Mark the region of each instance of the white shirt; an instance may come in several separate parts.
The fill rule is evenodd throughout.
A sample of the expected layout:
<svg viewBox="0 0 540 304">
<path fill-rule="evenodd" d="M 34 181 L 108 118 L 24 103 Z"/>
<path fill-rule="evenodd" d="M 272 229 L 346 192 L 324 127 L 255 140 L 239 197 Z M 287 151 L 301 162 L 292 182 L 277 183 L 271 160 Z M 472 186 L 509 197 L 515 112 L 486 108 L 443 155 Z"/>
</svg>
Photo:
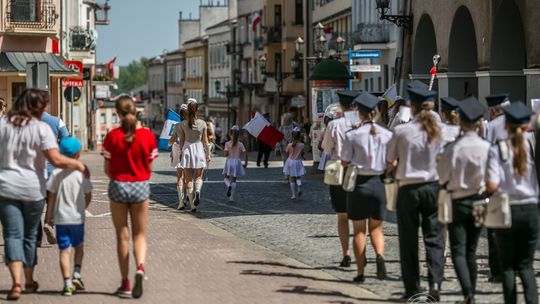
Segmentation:
<svg viewBox="0 0 540 304">
<path fill-rule="evenodd" d="M 422 130 L 421 124 L 415 119 L 409 123 L 397 126 L 392 140 L 388 143 L 387 154 L 387 161 L 392 162 L 399 159 L 396 174 L 396 179 L 413 181 L 419 183 L 437 181 L 439 177 L 436 168 L 436 161 L 437 155 L 441 152 L 444 142 L 443 140 L 435 141 L 428 145 L 426 132 Z M 444 126 L 440 124 L 441 130 Z"/>
<path fill-rule="evenodd" d="M 328 155 L 330 155 L 333 160 L 337 160 L 341 159 L 341 153 L 346 132 L 352 129 L 352 125 L 344 117 L 340 117 L 342 118 L 335 119 L 329 122 L 328 126 L 326 128 L 322 144 L 324 151 Z"/>
<path fill-rule="evenodd" d="M 508 134 L 505 127 L 505 116 L 501 115 L 488 122 L 487 127 L 487 135 L 486 139 L 491 143 L 494 144 L 499 141 L 501 140 L 505 140 L 508 138 Z"/>
<path fill-rule="evenodd" d="M 367 123 L 362 126 L 346 133 L 346 135 L 341 154 L 341 160 L 352 163 L 352 164 L 360 169 L 360 175 L 383 174 L 386 167 L 386 155 L 387 145 L 392 137 L 392 132 L 379 125 L 375 126 L 376 130 L 376 134 L 372 135 L 371 132 L 372 123 Z"/>
<path fill-rule="evenodd" d="M 513 165 L 513 153 L 510 141 L 507 141 L 508 145 L 508 158 L 505 162 L 501 159 L 498 145 L 493 145 L 489 152 L 489 156 L 487 174 L 487 181 L 492 182 L 498 185 L 498 192 L 509 193 L 511 204 L 523 204 L 538 203 L 538 198 L 539 192 L 534 159 L 531 155 L 531 148 L 530 144 L 534 135 L 530 133 L 525 134 L 525 149 L 527 152 L 527 172 L 524 177 L 515 172 Z"/>
<path fill-rule="evenodd" d="M 487 165 L 489 150 L 491 146 L 490 143 L 483 139 L 475 132 L 469 131 L 457 140 L 445 147 L 443 152 L 437 165 L 437 169 L 439 176 L 439 183 L 442 185 L 448 183 L 446 187 L 449 191 L 455 191 L 478 190 L 485 187 L 485 176 Z"/>
<path fill-rule="evenodd" d="M 23 126 L 17 127 L 8 122 L 7 117 L 2 117 L 0 120 L 0 146 L 3 150 L 0 154 L 0 196 L 23 201 L 36 201 L 43 200 L 46 196 L 45 157 L 43 151 L 58 148 L 57 141 L 50 127 L 45 123 L 36 119 L 33 119 Z"/>
<path fill-rule="evenodd" d="M 85 178 L 81 171 L 66 169 L 55 169 L 51 175 L 47 183 L 47 190 L 52 193 L 56 193 L 56 198 L 53 215 L 54 223 L 58 225 L 64 225 L 83 224 L 85 219 L 85 211 L 86 207 L 85 194 L 91 193 L 92 189 L 92 185 L 89 179 Z"/>
<path fill-rule="evenodd" d="M 460 127 L 456 125 L 444 124 L 444 128 L 442 128 L 442 138 L 445 143 L 450 143 L 455 141 L 459 136 L 461 131 Z"/>
</svg>

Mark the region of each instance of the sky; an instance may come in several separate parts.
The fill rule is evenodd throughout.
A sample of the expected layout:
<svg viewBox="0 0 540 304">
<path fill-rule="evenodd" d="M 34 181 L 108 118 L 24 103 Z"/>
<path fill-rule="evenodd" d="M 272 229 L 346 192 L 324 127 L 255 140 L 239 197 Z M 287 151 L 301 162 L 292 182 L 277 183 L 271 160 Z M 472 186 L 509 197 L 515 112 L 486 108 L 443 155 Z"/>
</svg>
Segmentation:
<svg viewBox="0 0 540 304">
<path fill-rule="evenodd" d="M 97 59 L 98 63 L 105 63 L 117 55 L 116 65 L 126 65 L 133 60 L 137 60 L 141 57 L 151 57 L 161 54 L 164 49 L 171 51 L 178 48 L 178 26 L 179 12 L 182 11 L 185 19 L 191 11 L 193 19 L 198 17 L 198 10 L 199 0 L 110 0 L 111 9 L 109 13 L 110 25 L 98 27 Z"/>
</svg>

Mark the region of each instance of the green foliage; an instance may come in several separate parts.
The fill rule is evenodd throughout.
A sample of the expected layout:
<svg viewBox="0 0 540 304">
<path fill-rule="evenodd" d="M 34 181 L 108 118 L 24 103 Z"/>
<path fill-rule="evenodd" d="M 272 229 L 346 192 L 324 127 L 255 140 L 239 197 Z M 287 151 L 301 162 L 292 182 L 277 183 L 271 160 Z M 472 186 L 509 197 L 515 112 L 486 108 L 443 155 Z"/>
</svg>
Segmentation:
<svg viewBox="0 0 540 304">
<path fill-rule="evenodd" d="M 128 93 L 135 88 L 142 85 L 146 83 L 147 77 L 147 70 L 149 62 L 147 58 L 143 57 L 137 61 L 133 61 L 126 66 L 120 66 L 120 78 L 116 82 L 118 86 L 118 89 L 113 91 L 113 94 Z"/>
</svg>

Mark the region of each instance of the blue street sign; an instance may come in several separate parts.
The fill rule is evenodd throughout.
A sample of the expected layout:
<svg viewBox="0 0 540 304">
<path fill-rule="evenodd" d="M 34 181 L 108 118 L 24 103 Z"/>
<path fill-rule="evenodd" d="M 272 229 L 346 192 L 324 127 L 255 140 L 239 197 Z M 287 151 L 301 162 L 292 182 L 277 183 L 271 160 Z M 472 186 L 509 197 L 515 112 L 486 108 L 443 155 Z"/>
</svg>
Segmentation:
<svg viewBox="0 0 540 304">
<path fill-rule="evenodd" d="M 359 59 L 376 58 L 380 58 L 381 56 L 381 51 L 375 50 L 376 51 L 361 50 L 357 50 L 355 51 L 351 51 L 351 54 L 350 59 Z"/>
</svg>

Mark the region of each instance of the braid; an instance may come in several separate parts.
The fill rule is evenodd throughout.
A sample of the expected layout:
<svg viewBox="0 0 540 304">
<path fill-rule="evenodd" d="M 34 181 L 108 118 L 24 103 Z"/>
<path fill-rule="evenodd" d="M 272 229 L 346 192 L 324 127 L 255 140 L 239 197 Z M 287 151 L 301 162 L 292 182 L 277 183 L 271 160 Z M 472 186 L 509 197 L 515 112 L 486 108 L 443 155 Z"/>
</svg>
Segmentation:
<svg viewBox="0 0 540 304">
<path fill-rule="evenodd" d="M 513 154 L 513 167 L 516 173 L 517 173 L 521 176 L 525 176 L 527 173 L 527 151 L 525 147 L 525 141 L 523 129 L 521 126 L 514 126 L 510 125 L 509 128 L 511 134 L 510 138 L 512 146 Z"/>
</svg>

